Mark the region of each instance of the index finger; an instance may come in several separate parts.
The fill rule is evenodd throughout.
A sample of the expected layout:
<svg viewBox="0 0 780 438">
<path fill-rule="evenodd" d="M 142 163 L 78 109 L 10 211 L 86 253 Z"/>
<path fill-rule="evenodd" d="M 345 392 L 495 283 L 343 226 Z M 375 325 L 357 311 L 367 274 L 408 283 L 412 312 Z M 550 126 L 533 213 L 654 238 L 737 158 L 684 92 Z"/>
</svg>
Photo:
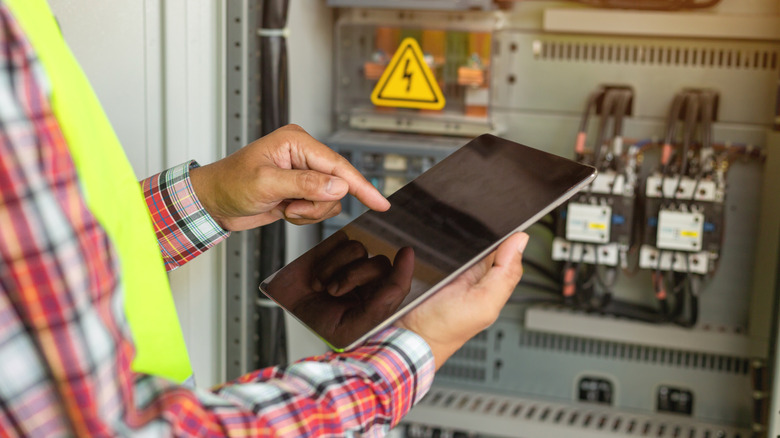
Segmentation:
<svg viewBox="0 0 780 438">
<path fill-rule="evenodd" d="M 330 148 L 311 137 L 305 134 L 309 139 L 314 140 L 313 144 L 304 140 L 308 144 L 302 144 L 304 148 L 302 155 L 305 161 L 304 165 L 310 169 L 340 177 L 348 183 L 350 193 L 366 206 L 376 211 L 385 211 L 390 208 L 390 203 L 348 160 Z"/>
</svg>

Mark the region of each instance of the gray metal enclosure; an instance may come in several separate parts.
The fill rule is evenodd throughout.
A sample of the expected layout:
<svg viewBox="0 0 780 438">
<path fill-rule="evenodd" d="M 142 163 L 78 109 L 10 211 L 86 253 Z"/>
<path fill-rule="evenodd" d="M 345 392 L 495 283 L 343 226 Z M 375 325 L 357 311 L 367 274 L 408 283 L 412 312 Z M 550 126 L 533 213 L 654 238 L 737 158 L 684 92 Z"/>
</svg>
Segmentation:
<svg viewBox="0 0 780 438">
<path fill-rule="evenodd" d="M 772 18 L 780 30 L 780 5 L 775 1 L 744 3 L 769 14 L 754 14 L 756 29 L 748 29 L 735 1 L 711 13 L 688 13 L 689 27 L 676 31 L 652 23 L 678 22 L 677 13 L 580 9 L 566 2 L 526 1 L 500 10 L 491 2 L 357 2 L 332 0 L 332 56 L 333 110 L 323 116 L 333 128 L 325 142 L 347 157 L 377 185 L 405 183 L 478 133 L 487 132 L 570 158 L 587 94 L 600 85 L 630 86 L 634 94 L 631 116 L 625 120 L 625 138 L 636 142 L 657 142 L 663 134 L 666 113 L 675 93 L 686 88 L 716 89 L 721 97 L 713 135 L 718 144 L 741 145 L 755 157 L 735 159 L 728 171 L 723 244 L 716 273 L 708 278 L 700 296 L 700 319 L 693 328 L 635 321 L 536 302 L 543 296 L 521 285 L 497 323 L 469 342 L 440 370 L 430 394 L 408 416 L 398 436 L 613 437 L 649 436 L 698 438 L 780 436 L 780 412 L 777 401 L 777 304 L 780 237 L 780 132 L 778 125 L 780 62 L 780 35 L 765 24 Z M 369 101 L 373 83 L 362 75 L 363 62 L 372 56 L 376 27 L 490 33 L 489 112 L 482 118 L 410 111 L 377 111 Z M 256 1 L 227 0 L 226 134 L 228 147 L 245 144 L 256 131 L 257 110 L 256 31 Z M 256 365 L 256 332 L 257 235 L 247 233 L 231 237 L 227 252 L 227 373 L 230 378 Z M 615 287 L 616 297 L 651 305 L 654 299 L 649 271 L 621 277 Z M 552 270 L 557 269 L 551 258 L 552 234 L 542 227 L 533 227 L 526 256 Z M 659 408 L 668 391 L 692 397 L 690 413 L 672 413 Z M 341 215 L 323 224 L 323 238 L 363 211 L 349 198 Z M 609 400 L 595 403 L 583 399 L 580 388 L 592 381 L 609 385 Z M 605 17 L 624 23 L 640 23 L 634 32 L 622 25 L 603 30 L 588 23 L 602 23 Z M 656 150 L 643 154 L 643 177 L 659 158 Z M 719 36 L 712 33 L 712 21 L 735 24 Z M 399 156 L 406 165 L 401 171 L 382 164 Z"/>
</svg>

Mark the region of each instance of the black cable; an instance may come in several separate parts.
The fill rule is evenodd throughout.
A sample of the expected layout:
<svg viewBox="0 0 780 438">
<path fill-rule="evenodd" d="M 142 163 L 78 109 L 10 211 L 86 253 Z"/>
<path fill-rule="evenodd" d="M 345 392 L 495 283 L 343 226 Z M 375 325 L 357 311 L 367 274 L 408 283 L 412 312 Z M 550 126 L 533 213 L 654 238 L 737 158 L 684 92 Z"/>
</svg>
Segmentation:
<svg viewBox="0 0 780 438">
<path fill-rule="evenodd" d="M 286 26 L 290 0 L 266 0 L 260 3 L 262 8 L 260 16 L 261 32 L 259 37 L 260 97 L 261 106 L 260 115 L 260 135 L 265 135 L 289 123 L 289 92 L 287 40 L 283 32 L 277 32 Z M 261 367 L 273 365 L 284 365 L 287 361 L 283 311 L 278 308 L 265 307 L 257 310 L 260 315 L 257 324 L 258 332 L 263 334 L 257 343 L 259 362 L 254 366 Z M 258 268 L 260 280 L 268 277 L 284 265 L 285 257 L 285 222 L 280 220 L 260 228 L 260 259 Z M 264 30 L 271 30 L 276 32 L 263 33 Z"/>
<path fill-rule="evenodd" d="M 597 102 L 604 92 L 604 88 L 600 87 L 594 91 L 590 93 L 588 97 L 586 102 L 585 109 L 582 116 L 579 127 L 579 132 L 586 132 L 589 119 L 590 115 L 593 113 L 597 106 Z"/>
<path fill-rule="evenodd" d="M 701 93 L 702 108 L 701 109 L 701 137 L 700 164 L 700 175 L 702 176 L 708 169 L 706 161 L 710 161 L 714 160 L 714 152 L 712 144 L 713 130 L 713 125 L 716 101 L 715 95 L 712 91 L 706 90 Z"/>
<path fill-rule="evenodd" d="M 508 303 L 523 304 L 559 304 L 562 302 L 562 298 L 560 296 L 556 297 L 529 297 L 521 295 L 513 295 L 507 300 Z"/>
<path fill-rule="evenodd" d="M 675 136 L 681 111 L 685 98 L 685 94 L 679 91 L 675 96 L 667 116 L 666 127 L 666 131 L 663 144 L 662 159 L 661 164 L 663 169 L 662 173 L 665 174 L 668 167 L 668 162 L 671 155 L 672 146 L 675 140 Z"/>
<path fill-rule="evenodd" d="M 695 200 L 701 182 L 708 171 L 707 161 L 714 160 L 714 151 L 712 147 L 712 123 L 714 116 L 714 109 L 715 101 L 714 94 L 709 91 L 704 91 L 700 93 L 701 105 L 701 147 L 699 153 L 699 168 L 696 177 L 691 199 Z"/>
<path fill-rule="evenodd" d="M 602 313 L 650 323 L 655 323 L 657 324 L 665 322 L 665 317 L 655 308 L 637 304 L 615 298 L 613 298 L 609 304 L 602 310 Z"/>
<path fill-rule="evenodd" d="M 606 137 L 608 123 L 618 96 L 617 90 L 608 90 L 604 96 L 601 107 L 601 116 L 599 122 L 596 140 L 594 147 L 594 153 L 593 166 L 600 170 L 602 154 Z"/>
<path fill-rule="evenodd" d="M 546 284 L 534 281 L 526 278 L 522 278 L 518 285 L 521 286 L 536 289 L 540 291 L 553 294 L 557 296 L 562 296 L 561 292 L 559 287 Z"/>
<path fill-rule="evenodd" d="M 541 274 L 546 278 L 551 280 L 557 284 L 560 284 L 560 275 L 556 273 L 542 264 L 536 261 L 523 257 L 523 265 L 531 268 Z"/>
<path fill-rule="evenodd" d="M 598 100 L 603 97 L 604 91 L 603 87 L 598 87 L 595 91 L 591 92 L 588 97 L 586 103 L 580 122 L 579 129 L 575 146 L 575 154 L 578 161 L 581 160 L 585 152 L 585 148 L 587 136 L 588 121 L 592 113 L 594 113 L 597 107 Z"/>
<path fill-rule="evenodd" d="M 628 115 L 633 94 L 630 90 L 619 90 L 619 97 L 614 116 L 613 135 L 612 144 L 613 148 L 612 152 L 614 156 L 614 169 L 619 173 L 624 173 L 625 170 L 621 160 L 624 149 L 623 145 L 624 123 L 624 118 Z"/>
<path fill-rule="evenodd" d="M 626 89 L 627 90 L 618 90 L 619 100 L 615 112 L 615 118 L 613 130 L 613 136 L 622 138 L 624 133 L 624 118 L 628 116 L 630 108 L 630 103 L 634 94 L 631 91 Z"/>
<path fill-rule="evenodd" d="M 686 100 L 686 115 L 684 123 L 682 148 L 681 157 L 681 162 L 679 172 L 681 177 L 688 174 L 688 158 L 689 152 L 696 130 L 697 123 L 699 116 L 699 97 L 697 93 L 690 92 L 692 93 L 687 93 Z"/>
</svg>

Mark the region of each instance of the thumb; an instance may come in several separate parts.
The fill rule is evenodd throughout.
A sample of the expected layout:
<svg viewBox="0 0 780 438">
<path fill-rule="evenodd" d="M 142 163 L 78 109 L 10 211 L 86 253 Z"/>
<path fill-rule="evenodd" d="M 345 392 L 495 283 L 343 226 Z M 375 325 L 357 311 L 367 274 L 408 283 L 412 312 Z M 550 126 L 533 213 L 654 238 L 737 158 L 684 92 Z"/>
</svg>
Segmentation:
<svg viewBox="0 0 780 438">
<path fill-rule="evenodd" d="M 341 199 L 346 195 L 349 189 L 348 183 L 344 179 L 312 170 L 304 170 L 269 168 L 266 172 L 266 177 L 258 186 L 269 188 L 265 192 L 273 198 L 266 201 L 273 202 L 288 199 L 303 199 L 313 201 L 332 201 Z"/>
<path fill-rule="evenodd" d="M 511 236 L 499 246 L 496 252 L 493 265 L 479 283 L 480 286 L 487 290 L 496 290 L 505 292 L 507 300 L 522 276 L 523 272 L 522 263 L 522 254 L 529 240 L 528 234 L 524 233 L 516 233 Z"/>
</svg>

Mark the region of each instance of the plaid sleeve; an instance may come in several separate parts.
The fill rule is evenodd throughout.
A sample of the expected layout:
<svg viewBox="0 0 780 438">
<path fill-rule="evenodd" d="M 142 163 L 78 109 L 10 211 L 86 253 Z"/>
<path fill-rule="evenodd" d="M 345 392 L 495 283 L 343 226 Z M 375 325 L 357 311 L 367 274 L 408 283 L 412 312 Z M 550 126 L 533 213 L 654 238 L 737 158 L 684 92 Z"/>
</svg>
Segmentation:
<svg viewBox="0 0 780 438">
<path fill-rule="evenodd" d="M 195 161 L 189 161 L 148 178 L 141 182 L 147 205 L 151 214 L 157 238 L 163 257 L 166 269 L 170 271 L 184 264 L 225 239 L 230 234 L 218 225 L 202 206 L 193 189 L 189 175 L 190 169 L 199 166 Z"/>
<path fill-rule="evenodd" d="M 216 394 L 233 403 L 243 406 L 268 418 L 268 423 L 279 436 L 382 436 L 398 423 L 402 418 L 429 390 L 434 374 L 434 361 L 429 347 L 420 337 L 411 332 L 396 328 L 388 328 L 354 351 L 339 354 L 333 353 L 300 361 L 290 366 L 265 369 L 244 376 L 216 390 Z"/>
<path fill-rule="evenodd" d="M 177 436 L 296 437 L 381 437 L 397 424 L 413 405 L 426 394 L 432 382 L 434 371 L 433 357 L 427 344 L 415 333 L 391 327 L 354 351 L 305 359 L 287 367 L 274 367 L 253 372 L 211 391 L 197 389 L 194 393 L 156 378 L 145 376 L 136 382 L 137 407 L 143 412 L 142 418 L 175 419 L 174 423 L 149 423 L 136 431 L 158 433 L 162 430 Z M 160 429 L 163 425 L 173 429 Z"/>
</svg>

